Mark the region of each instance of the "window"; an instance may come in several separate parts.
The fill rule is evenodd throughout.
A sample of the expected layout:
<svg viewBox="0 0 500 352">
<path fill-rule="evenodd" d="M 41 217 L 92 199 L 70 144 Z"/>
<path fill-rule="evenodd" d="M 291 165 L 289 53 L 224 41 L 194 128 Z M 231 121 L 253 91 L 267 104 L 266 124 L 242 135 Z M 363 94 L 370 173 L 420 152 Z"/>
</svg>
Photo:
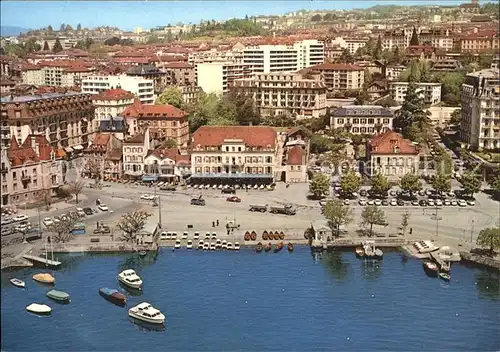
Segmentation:
<svg viewBox="0 0 500 352">
<path fill-rule="evenodd" d="M 242 148 L 240 147 L 238 147 L 238 152 L 241 152 L 242 150 Z"/>
<path fill-rule="evenodd" d="M 13 172 L 12 174 L 13 180 L 16 180 L 17 179 L 17 175 L 16 172 Z"/>
<path fill-rule="evenodd" d="M 389 119 L 383 119 L 383 124 L 389 124 Z"/>
<path fill-rule="evenodd" d="M 234 146 L 232 148 L 232 152 L 236 152 L 234 151 L 236 150 Z"/>
<path fill-rule="evenodd" d="M 368 120 L 368 124 L 374 124 L 374 119 L 373 118 L 369 118 Z"/>
<path fill-rule="evenodd" d="M 340 118 L 336 121 L 338 121 L 338 124 L 343 124 L 344 123 L 344 119 L 342 118 Z"/>
</svg>

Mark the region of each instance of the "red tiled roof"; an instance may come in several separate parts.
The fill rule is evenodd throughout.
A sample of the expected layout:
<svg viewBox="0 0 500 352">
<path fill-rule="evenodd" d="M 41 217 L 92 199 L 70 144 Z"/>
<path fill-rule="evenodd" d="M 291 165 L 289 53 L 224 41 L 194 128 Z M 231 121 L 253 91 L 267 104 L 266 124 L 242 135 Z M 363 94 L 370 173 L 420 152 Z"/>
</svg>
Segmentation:
<svg viewBox="0 0 500 352">
<path fill-rule="evenodd" d="M 92 100 L 116 100 L 133 99 L 134 97 L 133 93 L 123 90 L 125 89 L 119 88 L 115 88 L 113 89 L 109 89 L 102 92 L 92 97 Z"/>
<path fill-rule="evenodd" d="M 186 69 L 193 68 L 193 66 L 188 64 L 184 62 L 170 62 L 162 66 L 165 68 L 184 68 Z"/>
<path fill-rule="evenodd" d="M 359 66 L 355 65 L 338 63 L 339 64 L 331 63 L 323 63 L 325 64 L 321 64 L 310 67 L 307 69 L 314 70 L 347 70 L 352 71 L 359 70 L 363 70 L 363 68 Z"/>
<path fill-rule="evenodd" d="M 87 150 L 92 152 L 96 151 L 100 152 L 104 152 L 107 148 L 110 138 L 110 134 L 105 134 L 99 133 L 95 135 L 94 139 L 91 144 L 87 149 Z"/>
<path fill-rule="evenodd" d="M 124 144 L 143 144 L 145 140 L 145 133 L 139 133 L 126 140 L 123 141 Z"/>
<path fill-rule="evenodd" d="M 149 149 L 147 157 L 148 156 L 152 155 L 161 160 L 166 159 L 170 159 L 174 161 L 176 161 L 176 157 L 180 154 L 178 149 L 176 148 L 167 148 L 169 149 L 163 148 L 156 148 L 158 149 L 150 150 Z"/>
<path fill-rule="evenodd" d="M 38 156 L 39 160 L 46 161 L 51 159 L 50 155 L 53 150 L 49 143 L 44 135 L 28 135 L 21 148 L 30 148 L 34 149 L 36 143 L 38 146 L 39 152 Z"/>
<path fill-rule="evenodd" d="M 411 155 L 418 155 L 419 151 L 418 147 L 414 145 L 410 140 L 405 139 L 399 134 L 393 131 L 389 131 L 377 135 L 369 141 L 370 151 L 371 154 L 388 154 Z"/>
<path fill-rule="evenodd" d="M 19 145 L 14 137 L 12 136 L 11 145 L 7 152 L 9 160 L 10 160 L 13 166 L 19 166 L 29 162 L 37 163 L 41 160 L 45 161 L 50 160 L 50 155 L 53 149 L 48 143 L 44 135 L 29 135 L 20 147 Z M 38 145 L 39 154 L 37 154 L 34 148 L 36 143 Z"/>
<path fill-rule="evenodd" d="M 223 144 L 224 140 L 233 139 L 242 139 L 246 146 L 265 147 L 269 145 L 273 148 L 275 147 L 276 139 L 276 132 L 272 127 L 258 126 L 203 126 L 193 133 L 193 146 L 219 146 Z"/>
<path fill-rule="evenodd" d="M 304 159 L 305 153 L 302 147 L 298 146 L 294 146 L 288 150 L 287 159 L 287 165 L 304 165 L 305 163 Z"/>
<path fill-rule="evenodd" d="M 134 101 L 134 104 L 125 109 L 122 114 L 125 118 L 130 117 L 135 117 L 141 119 L 167 118 L 174 118 L 172 119 L 181 118 L 187 116 L 187 112 L 168 104 L 160 105 L 144 105 L 137 101 Z"/>
</svg>

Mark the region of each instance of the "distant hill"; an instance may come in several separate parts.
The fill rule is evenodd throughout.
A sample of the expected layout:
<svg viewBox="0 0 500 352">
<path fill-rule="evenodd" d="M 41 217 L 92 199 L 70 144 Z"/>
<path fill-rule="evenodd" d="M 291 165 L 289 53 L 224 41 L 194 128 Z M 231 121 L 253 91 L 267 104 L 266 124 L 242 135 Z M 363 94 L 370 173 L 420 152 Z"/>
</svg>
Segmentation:
<svg viewBox="0 0 500 352">
<path fill-rule="evenodd" d="M 8 37 L 9 36 L 17 36 L 21 33 L 23 33 L 28 31 L 31 29 L 21 27 L 11 26 L 0 26 L 0 36 Z"/>
</svg>

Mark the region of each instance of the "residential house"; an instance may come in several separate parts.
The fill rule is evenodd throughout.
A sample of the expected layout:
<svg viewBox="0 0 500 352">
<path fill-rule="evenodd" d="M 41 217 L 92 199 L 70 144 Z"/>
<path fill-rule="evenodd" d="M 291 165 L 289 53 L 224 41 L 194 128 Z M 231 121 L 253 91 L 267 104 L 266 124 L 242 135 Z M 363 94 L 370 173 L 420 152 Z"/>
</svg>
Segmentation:
<svg viewBox="0 0 500 352">
<path fill-rule="evenodd" d="M 143 176 L 144 172 L 144 160 L 150 147 L 150 142 L 149 129 L 146 130 L 127 139 L 122 142 L 123 168 L 123 173 L 126 178 L 137 179 Z"/>
<path fill-rule="evenodd" d="M 364 83 L 364 70 L 361 66 L 346 64 L 326 64 L 314 65 L 307 70 L 320 72 L 323 76 L 324 82 L 329 90 L 358 90 L 362 88 Z"/>
<path fill-rule="evenodd" d="M 85 165 L 89 159 L 99 162 L 102 166 L 102 175 L 104 179 L 114 178 L 115 179 L 120 178 L 122 173 L 122 141 L 112 134 L 106 133 L 98 133 L 92 142 L 84 151 Z M 85 170 L 84 172 L 90 173 L 92 170 Z"/>
<path fill-rule="evenodd" d="M 120 116 L 125 109 L 133 104 L 135 98 L 133 94 L 120 88 L 113 88 L 92 96 L 92 102 L 95 107 L 95 129 L 97 130 L 103 120 L 107 120 L 111 117 Z"/>
<path fill-rule="evenodd" d="M 331 112 L 330 121 L 330 126 L 332 129 L 343 128 L 353 134 L 374 134 L 387 131 L 392 130 L 393 126 L 394 114 L 390 109 L 375 105 L 351 105 L 336 109 Z"/>
<path fill-rule="evenodd" d="M 120 140 L 124 140 L 127 135 L 128 127 L 124 118 L 120 116 L 115 117 L 110 117 L 106 119 L 100 121 L 100 125 L 98 130 L 100 133 L 111 134 Z"/>
<path fill-rule="evenodd" d="M 163 149 L 165 148 L 156 148 L 158 149 L 150 150 L 144 160 L 144 168 L 146 175 L 142 177 L 147 177 L 154 181 L 158 180 L 171 182 L 175 181 L 179 181 L 187 177 L 191 174 L 190 165 L 190 155 L 182 155 L 177 148 Z"/>
</svg>

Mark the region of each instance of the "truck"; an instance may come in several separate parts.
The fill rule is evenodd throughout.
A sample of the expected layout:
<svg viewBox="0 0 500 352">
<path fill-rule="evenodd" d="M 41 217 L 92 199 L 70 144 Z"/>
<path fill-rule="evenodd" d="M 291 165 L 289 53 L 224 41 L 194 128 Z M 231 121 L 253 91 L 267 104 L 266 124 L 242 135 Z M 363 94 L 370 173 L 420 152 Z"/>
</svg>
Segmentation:
<svg viewBox="0 0 500 352">
<path fill-rule="evenodd" d="M 295 215 L 296 213 L 296 209 L 294 209 L 292 205 L 286 205 L 282 206 L 274 206 L 270 208 L 270 212 L 274 214 L 280 214 L 291 215 Z"/>
<path fill-rule="evenodd" d="M 204 206 L 206 205 L 205 201 L 202 197 L 201 195 L 197 198 L 192 198 L 190 202 L 191 205 L 195 205 Z"/>
<path fill-rule="evenodd" d="M 249 211 L 257 212 L 258 211 L 263 213 L 267 211 L 267 205 L 250 205 Z"/>
</svg>

